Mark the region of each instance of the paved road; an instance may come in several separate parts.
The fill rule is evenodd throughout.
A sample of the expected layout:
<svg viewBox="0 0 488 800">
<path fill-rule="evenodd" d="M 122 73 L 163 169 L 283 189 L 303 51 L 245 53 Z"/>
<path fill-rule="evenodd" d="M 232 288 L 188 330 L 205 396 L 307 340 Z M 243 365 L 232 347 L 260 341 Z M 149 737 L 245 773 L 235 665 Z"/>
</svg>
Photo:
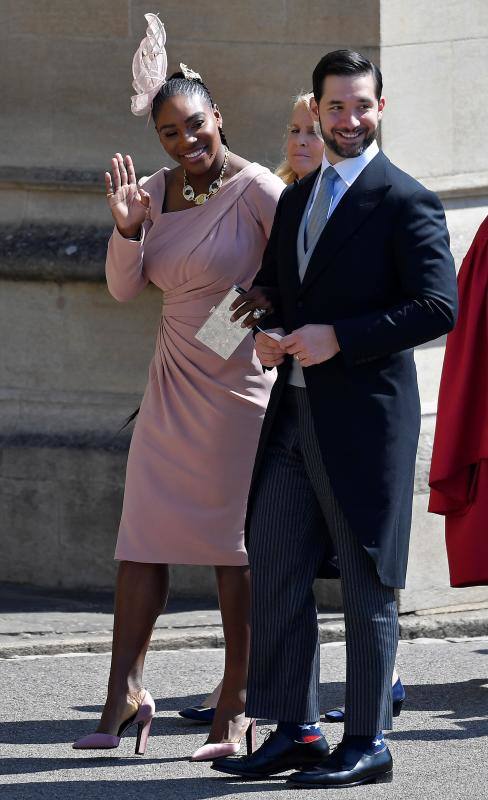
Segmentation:
<svg viewBox="0 0 488 800">
<path fill-rule="evenodd" d="M 119 749 L 107 755 L 77 754 L 69 748 L 72 740 L 92 730 L 102 702 L 109 658 L 106 654 L 28 657 L 0 661 L 2 687 L 0 725 L 2 800 L 145 800 L 160 799 L 202 800 L 224 798 L 283 800 L 300 796 L 281 781 L 240 783 L 211 772 L 208 766 L 189 764 L 186 758 L 205 738 L 204 730 L 186 726 L 175 711 L 194 701 L 220 677 L 223 660 L 222 650 L 183 650 L 150 653 L 145 680 L 157 700 L 158 713 L 146 757 L 133 756 L 134 738 L 124 738 Z M 400 643 L 398 664 L 408 692 L 408 703 L 389 739 L 395 762 L 394 784 L 328 791 L 328 799 L 365 798 L 477 800 L 487 797 L 488 769 L 488 644 L 487 638 L 462 641 L 417 640 Z M 322 707 L 339 702 L 344 690 L 344 645 L 322 645 L 322 676 L 331 682 L 323 685 Z M 331 743 L 335 743 L 341 732 L 340 726 L 322 726 Z M 310 790 L 304 795 L 314 800 L 325 795 L 322 790 Z"/>
</svg>

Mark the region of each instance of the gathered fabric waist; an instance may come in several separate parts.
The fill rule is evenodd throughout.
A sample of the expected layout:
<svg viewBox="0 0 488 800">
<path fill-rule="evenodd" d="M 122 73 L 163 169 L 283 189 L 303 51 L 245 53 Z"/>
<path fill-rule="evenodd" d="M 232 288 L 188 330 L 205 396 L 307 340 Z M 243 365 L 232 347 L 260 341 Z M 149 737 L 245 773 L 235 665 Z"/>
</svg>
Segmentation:
<svg viewBox="0 0 488 800">
<path fill-rule="evenodd" d="M 164 296 L 162 307 L 162 318 L 174 318 L 201 319 L 202 323 L 210 314 L 213 309 L 222 299 L 226 295 L 226 290 L 199 298 L 171 297 Z M 229 311 L 229 318 L 232 312 Z"/>
</svg>

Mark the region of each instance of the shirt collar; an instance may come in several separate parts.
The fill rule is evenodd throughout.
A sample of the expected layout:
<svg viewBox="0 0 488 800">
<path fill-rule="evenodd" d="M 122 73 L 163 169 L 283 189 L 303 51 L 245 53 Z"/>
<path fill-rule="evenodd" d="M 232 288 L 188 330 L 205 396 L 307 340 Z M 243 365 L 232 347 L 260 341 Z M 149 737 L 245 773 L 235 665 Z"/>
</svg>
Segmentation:
<svg viewBox="0 0 488 800">
<path fill-rule="evenodd" d="M 359 176 L 362 171 L 379 152 L 378 144 L 375 139 L 363 153 L 356 157 L 352 158 L 347 158 L 333 165 L 330 164 L 324 152 L 319 179 L 319 183 L 324 172 L 330 165 L 334 168 L 347 186 L 350 187 Z"/>
</svg>

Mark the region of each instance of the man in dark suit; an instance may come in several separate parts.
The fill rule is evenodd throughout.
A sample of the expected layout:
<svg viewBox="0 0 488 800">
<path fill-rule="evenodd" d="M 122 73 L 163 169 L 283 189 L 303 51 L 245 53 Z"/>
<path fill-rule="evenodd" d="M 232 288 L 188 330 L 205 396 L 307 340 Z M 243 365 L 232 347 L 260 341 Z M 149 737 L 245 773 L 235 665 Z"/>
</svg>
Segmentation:
<svg viewBox="0 0 488 800">
<path fill-rule="evenodd" d="M 376 137 L 384 106 L 381 72 L 361 54 L 345 50 L 327 54 L 314 70 L 312 110 L 321 128 L 326 148 L 321 169 L 286 188 L 279 202 L 272 232 L 255 285 L 270 287 L 275 308 L 264 327 L 284 337 L 278 340 L 257 332 L 256 349 L 264 367 L 279 367 L 258 449 L 248 509 L 248 544 L 252 581 L 252 638 L 246 716 L 279 720 L 277 729 L 252 756 L 217 761 L 214 769 L 249 777 L 261 777 L 300 767 L 290 780 L 300 786 L 340 786 L 392 780 L 392 759 L 382 733 L 392 726 L 391 679 L 398 639 L 398 623 L 394 589 L 404 585 L 408 554 L 415 461 L 421 419 L 413 348 L 453 329 L 457 303 L 455 272 L 443 210 L 439 198 L 392 164 L 378 148 Z M 329 535 L 337 552 L 342 579 L 347 651 L 345 727 L 343 740 L 332 754 L 318 726 L 319 644 L 312 584 L 324 556 Z"/>
</svg>

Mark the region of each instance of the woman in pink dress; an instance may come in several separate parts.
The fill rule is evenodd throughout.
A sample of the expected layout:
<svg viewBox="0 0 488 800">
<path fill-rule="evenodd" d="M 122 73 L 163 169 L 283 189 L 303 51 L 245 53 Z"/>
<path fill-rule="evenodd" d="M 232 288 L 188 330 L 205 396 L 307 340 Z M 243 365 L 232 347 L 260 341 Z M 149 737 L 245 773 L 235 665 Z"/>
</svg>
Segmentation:
<svg viewBox="0 0 488 800">
<path fill-rule="evenodd" d="M 172 170 L 164 168 L 138 184 L 131 156 L 112 158 L 112 175 L 106 173 L 107 194 L 116 225 L 108 247 L 106 269 L 109 291 L 118 301 L 130 301 L 151 282 L 163 291 L 163 312 L 146 388 L 129 451 L 123 509 L 115 556 L 119 563 L 116 592 L 113 648 L 107 699 L 97 732 L 74 743 L 76 748 L 115 748 L 127 726 L 137 722 L 139 733 L 135 752 L 143 752 L 155 706 L 142 685 L 143 664 L 156 618 L 164 609 L 168 592 L 168 564 L 206 564 L 215 566 L 226 645 L 225 670 L 222 691 L 206 748 L 193 755 L 198 761 L 235 752 L 250 722 L 243 717 L 249 641 L 247 556 L 243 536 L 246 502 L 259 434 L 273 378 L 264 374 L 254 352 L 252 335 L 248 335 L 226 361 L 195 338 L 198 329 L 234 284 L 249 287 L 261 261 L 283 182 L 257 163 L 250 163 L 229 151 L 222 130 L 222 117 L 200 77 L 181 64 L 182 71 L 158 82 L 148 68 L 149 81 L 141 81 L 140 65 L 157 63 L 164 49 L 164 29 L 155 15 L 148 15 L 148 32 L 134 58 L 135 114 L 143 114 L 150 107 L 161 145 L 178 165 Z"/>
</svg>

